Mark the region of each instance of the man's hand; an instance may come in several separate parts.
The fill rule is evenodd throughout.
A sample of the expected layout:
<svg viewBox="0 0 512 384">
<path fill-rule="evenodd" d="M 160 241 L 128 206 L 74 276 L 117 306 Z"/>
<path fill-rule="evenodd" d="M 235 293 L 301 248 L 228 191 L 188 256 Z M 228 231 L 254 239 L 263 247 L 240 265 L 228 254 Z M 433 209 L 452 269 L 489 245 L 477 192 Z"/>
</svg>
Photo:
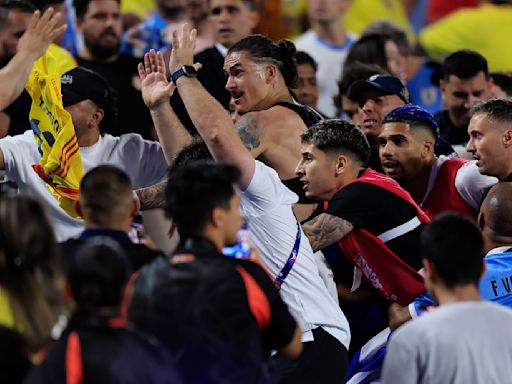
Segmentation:
<svg viewBox="0 0 512 384">
<path fill-rule="evenodd" d="M 197 29 L 190 29 L 189 23 L 186 23 L 177 30 L 173 31 L 172 36 L 172 48 L 169 65 L 169 68 L 171 75 L 173 74 L 185 65 L 193 65 L 196 70 L 198 70 L 203 66 L 199 63 L 193 63 L 193 57 L 197 34 Z"/>
<path fill-rule="evenodd" d="M 68 25 L 58 25 L 62 16 L 59 12 L 55 13 L 53 8 L 49 7 L 41 17 L 41 12 L 35 11 L 25 32 L 20 39 L 18 43 L 17 49 L 19 53 L 26 53 L 33 56 L 34 60 L 38 58 L 44 54 L 53 40 L 58 36 L 64 33 Z"/>
<path fill-rule="evenodd" d="M 138 67 L 138 71 L 142 87 L 142 97 L 147 107 L 151 110 L 156 109 L 166 103 L 168 104 L 170 98 L 174 92 L 175 86 L 167 80 L 167 76 L 163 56 L 160 51 L 156 52 L 153 49 L 144 55 L 144 63 L 139 63 Z"/>
</svg>

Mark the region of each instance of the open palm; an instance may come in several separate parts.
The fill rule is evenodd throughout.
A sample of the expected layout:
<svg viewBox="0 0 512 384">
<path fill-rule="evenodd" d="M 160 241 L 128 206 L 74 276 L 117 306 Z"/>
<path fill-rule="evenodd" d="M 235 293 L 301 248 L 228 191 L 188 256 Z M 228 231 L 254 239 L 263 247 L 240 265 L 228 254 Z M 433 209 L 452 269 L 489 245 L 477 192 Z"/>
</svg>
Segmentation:
<svg viewBox="0 0 512 384">
<path fill-rule="evenodd" d="M 144 56 L 144 63 L 140 63 L 138 66 L 138 71 L 141 82 L 141 89 L 144 102 L 149 109 L 155 109 L 169 102 L 169 100 L 173 93 L 175 88 L 174 84 L 170 83 L 167 79 L 163 56 L 160 51 L 158 52 L 152 50 Z"/>
</svg>

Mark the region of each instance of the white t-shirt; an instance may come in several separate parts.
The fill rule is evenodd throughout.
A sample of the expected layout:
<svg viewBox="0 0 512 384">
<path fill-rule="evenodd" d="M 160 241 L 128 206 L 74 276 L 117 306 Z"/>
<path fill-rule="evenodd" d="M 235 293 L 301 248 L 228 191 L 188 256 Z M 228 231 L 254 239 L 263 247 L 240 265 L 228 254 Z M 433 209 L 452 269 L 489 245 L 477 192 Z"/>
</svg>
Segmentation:
<svg viewBox="0 0 512 384">
<path fill-rule="evenodd" d="M 117 137 L 105 134 L 93 146 L 80 148 L 84 170 L 86 172 L 99 165 L 106 164 L 117 166 L 127 173 L 131 180 L 135 189 L 152 185 L 160 181 L 165 177 L 168 167 L 159 143 L 145 140 L 139 134 L 128 134 Z M 28 194 L 37 198 L 42 202 L 54 227 L 56 235 L 58 241 L 64 241 L 79 234 L 83 229 L 83 221 L 69 216 L 58 204 L 56 199 L 47 188 L 45 183 L 33 170 L 32 165 L 40 162 L 40 156 L 32 130 L 28 130 L 22 135 L 6 137 L 0 140 L 0 147 L 4 156 L 6 175 L 8 179 L 17 183 L 20 193 Z"/>
<path fill-rule="evenodd" d="M 249 186 L 241 195 L 241 212 L 248 218 L 251 241 L 258 249 L 265 264 L 273 277 L 277 276 L 287 261 L 295 243 L 297 231 L 297 221 L 293 213 L 292 206 L 298 200 L 297 196 L 282 184 L 276 172 L 271 168 L 256 160 L 255 172 Z M 301 227 L 301 243 L 296 261 L 281 287 L 281 294 L 290 311 L 304 332 L 302 341 L 314 340 L 311 330 L 320 326 L 341 342 L 348 349 L 350 341 L 350 332 L 348 323 L 339 306 L 336 290 L 332 274 L 322 254 L 318 253 L 314 255 L 308 240 Z"/>
<path fill-rule="evenodd" d="M 348 40 L 342 45 L 338 46 L 332 45 L 320 39 L 313 30 L 309 30 L 298 37 L 295 43 L 297 50 L 304 51 L 313 57 L 317 63 L 318 67 L 317 74 L 317 80 L 319 95 L 317 109 L 328 117 L 336 117 L 336 107 L 333 101 L 333 97 L 338 94 L 338 87 L 337 83 L 340 79 L 346 57 L 355 39 L 354 35 L 348 35 Z"/>
</svg>

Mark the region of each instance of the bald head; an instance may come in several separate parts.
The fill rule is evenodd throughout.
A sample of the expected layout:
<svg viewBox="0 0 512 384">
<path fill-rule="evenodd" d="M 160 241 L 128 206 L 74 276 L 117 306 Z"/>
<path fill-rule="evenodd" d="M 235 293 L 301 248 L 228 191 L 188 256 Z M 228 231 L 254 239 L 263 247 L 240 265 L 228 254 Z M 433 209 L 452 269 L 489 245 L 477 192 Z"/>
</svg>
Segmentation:
<svg viewBox="0 0 512 384">
<path fill-rule="evenodd" d="M 479 224 L 483 232 L 486 243 L 493 243 L 488 247 L 492 248 L 504 245 L 512 244 L 512 183 L 508 182 L 500 182 L 491 188 L 483 202 L 480 209 Z"/>
</svg>

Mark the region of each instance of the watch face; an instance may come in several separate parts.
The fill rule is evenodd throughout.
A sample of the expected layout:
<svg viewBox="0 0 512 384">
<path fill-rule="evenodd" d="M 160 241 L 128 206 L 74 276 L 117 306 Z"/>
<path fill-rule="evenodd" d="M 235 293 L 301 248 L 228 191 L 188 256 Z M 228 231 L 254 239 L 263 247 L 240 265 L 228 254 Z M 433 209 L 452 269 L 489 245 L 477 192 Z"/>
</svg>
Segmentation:
<svg viewBox="0 0 512 384">
<path fill-rule="evenodd" d="M 185 75 L 188 76 L 196 76 L 197 74 L 197 70 L 192 66 L 186 65 L 182 67 Z"/>
</svg>

